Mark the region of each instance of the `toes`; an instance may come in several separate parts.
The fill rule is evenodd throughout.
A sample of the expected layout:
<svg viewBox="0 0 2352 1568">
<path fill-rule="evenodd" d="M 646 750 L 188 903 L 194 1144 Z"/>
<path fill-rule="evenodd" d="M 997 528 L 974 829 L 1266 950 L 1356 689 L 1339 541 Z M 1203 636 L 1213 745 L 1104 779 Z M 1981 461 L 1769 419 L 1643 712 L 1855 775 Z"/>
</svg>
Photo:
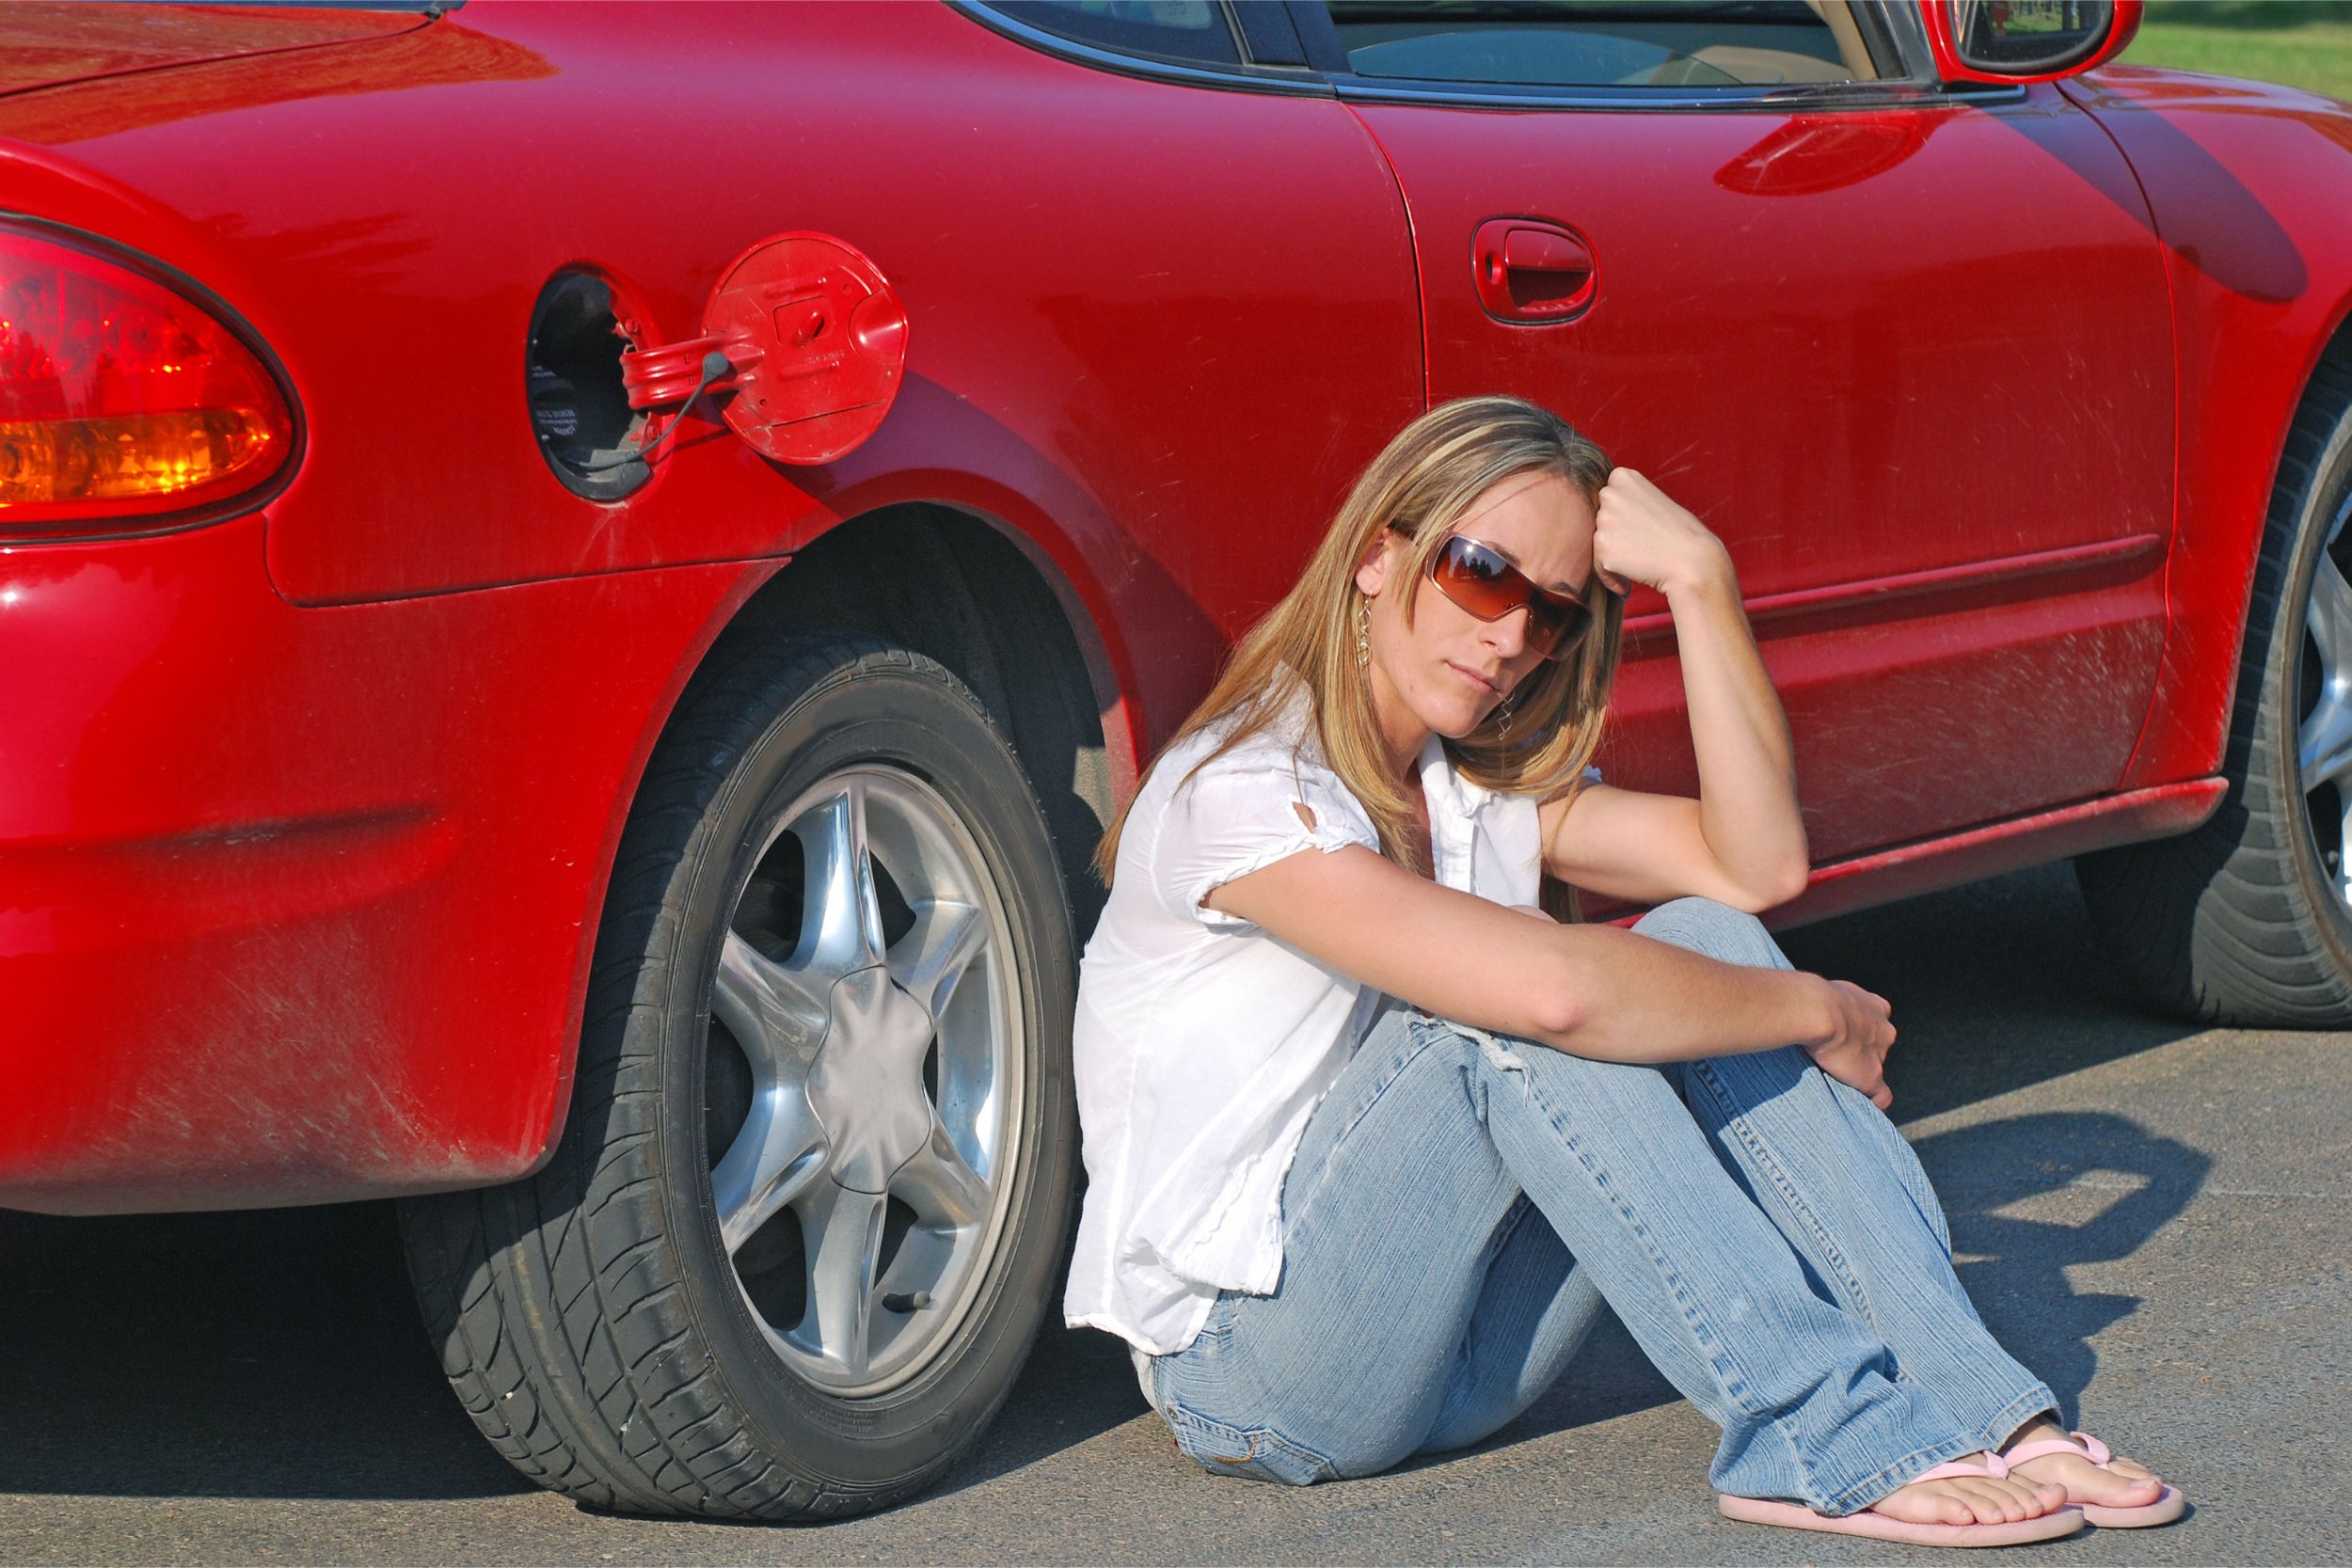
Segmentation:
<svg viewBox="0 0 2352 1568">
<path fill-rule="evenodd" d="M 2062 1485 L 2034 1482 L 2026 1482 L 2025 1518 L 2039 1517 L 2064 1506 L 2068 1500 L 2068 1493 Z"/>
<path fill-rule="evenodd" d="M 1975 1521 L 1982 1523 L 2012 1522 L 2026 1516 L 2019 1494 L 2005 1484 L 1994 1481 L 1956 1481 L 1955 1485 L 1963 1489 L 1969 1503 L 1975 1511 Z"/>
<path fill-rule="evenodd" d="M 2023 1481 L 2012 1486 L 2022 1486 L 2015 1498 L 2026 1508 L 2026 1519 L 2037 1519 L 2054 1510 L 2060 1510 L 2068 1499 L 2068 1493 L 2063 1486 L 2053 1486 L 2047 1481 Z"/>
<path fill-rule="evenodd" d="M 2105 1504 L 2120 1506 L 2137 1506 L 2153 1500 L 2162 1493 L 2162 1482 L 2143 1465 L 2129 1459 L 2115 1456 L 2103 1467 L 2092 1467 L 2079 1490 L 2089 1498 Z"/>
<path fill-rule="evenodd" d="M 2019 1510 L 2015 1518 L 2035 1518 L 2050 1513 L 2066 1503 L 2069 1495 L 2063 1486 L 2043 1482 L 2012 1480 L 2003 1483 L 2013 1489 L 2011 1499 Z"/>
<path fill-rule="evenodd" d="M 1879 1512 L 1914 1522 L 1956 1525 L 2013 1523 L 2040 1517 L 2065 1504 L 2067 1490 L 2058 1484 L 1963 1477 L 1905 1485 L 1878 1505 Z"/>
</svg>

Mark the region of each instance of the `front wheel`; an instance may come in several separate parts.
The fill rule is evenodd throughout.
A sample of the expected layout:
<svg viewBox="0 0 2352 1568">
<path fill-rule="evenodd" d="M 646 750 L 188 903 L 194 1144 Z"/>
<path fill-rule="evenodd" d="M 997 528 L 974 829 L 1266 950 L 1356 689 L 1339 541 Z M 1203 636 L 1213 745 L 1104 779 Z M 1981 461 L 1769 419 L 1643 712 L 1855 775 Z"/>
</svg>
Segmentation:
<svg viewBox="0 0 2352 1568">
<path fill-rule="evenodd" d="M 2352 370 L 2322 364 L 2288 437 L 2251 588 L 2247 630 L 2223 768 L 2230 790 L 2211 819 L 2186 835 L 2089 854 L 2074 862 L 2085 898 L 2110 951 L 2153 996 L 2182 1013 L 2211 1022 L 2338 1029 L 2352 1024 Z"/>
<path fill-rule="evenodd" d="M 1068 1042 L 1075 976 L 1071 922 L 1044 817 L 1009 746 L 970 692 L 934 661 L 864 640 L 824 637 L 758 649 L 699 681 L 664 736 L 626 831 L 599 937 L 570 1122 L 548 1168 L 508 1187 L 405 1203 L 410 1269 L 453 1386 L 486 1435 L 532 1480 L 594 1504 L 632 1512 L 793 1519 L 860 1512 L 909 1496 L 951 1462 L 1002 1404 L 1050 1302 L 1072 1203 L 1075 1135 Z"/>
</svg>

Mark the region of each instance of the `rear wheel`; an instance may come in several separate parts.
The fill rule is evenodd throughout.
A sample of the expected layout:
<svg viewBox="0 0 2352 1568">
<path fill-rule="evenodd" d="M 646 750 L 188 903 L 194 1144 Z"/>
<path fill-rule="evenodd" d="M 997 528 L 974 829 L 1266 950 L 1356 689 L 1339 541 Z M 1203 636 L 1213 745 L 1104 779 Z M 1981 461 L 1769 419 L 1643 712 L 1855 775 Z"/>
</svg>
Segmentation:
<svg viewBox="0 0 2352 1568">
<path fill-rule="evenodd" d="M 2082 856 L 2074 863 L 2084 895 L 2111 952 L 2152 995 L 2173 1008 L 2204 1021 L 2296 1028 L 2352 1025 L 2352 370 L 2324 363 L 2289 434 L 2251 590 L 2247 631 L 2224 764 L 2231 789 L 2212 818 L 2187 835 Z"/>
<path fill-rule="evenodd" d="M 979 1431 L 1008 1393 L 1049 1301 L 1068 1226 L 1075 1139 L 1068 1044 L 1075 955 L 1061 883 L 1041 810 L 1008 744 L 969 691 L 930 659 L 861 640 L 824 638 L 758 650 L 700 683 L 663 738 L 626 832 L 599 938 L 573 1109 L 555 1158 L 537 1177 L 500 1189 L 409 1201 L 403 1209 L 412 1273 L 453 1386 L 487 1436 L 532 1479 L 586 1501 L 624 1511 L 782 1518 L 832 1515 L 887 1504 L 920 1488 Z"/>
</svg>

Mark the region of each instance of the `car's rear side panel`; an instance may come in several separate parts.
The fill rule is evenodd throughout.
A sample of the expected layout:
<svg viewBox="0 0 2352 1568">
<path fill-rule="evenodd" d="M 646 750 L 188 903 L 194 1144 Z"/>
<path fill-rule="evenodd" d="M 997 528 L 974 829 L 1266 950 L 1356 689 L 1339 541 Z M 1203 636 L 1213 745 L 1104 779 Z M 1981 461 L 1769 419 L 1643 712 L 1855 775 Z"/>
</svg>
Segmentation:
<svg viewBox="0 0 2352 1568">
<path fill-rule="evenodd" d="M 0 683 L 9 784 L 0 802 L 0 972 L 6 978 L 11 1090 L 0 1100 L 0 1202 L 68 1212 L 261 1204 L 494 1180 L 528 1169 L 556 1126 L 588 913 L 604 882 L 612 801 L 634 783 L 644 737 L 609 716 L 659 711 L 672 698 L 681 664 L 760 573 L 739 565 L 621 574 L 382 606 L 297 610 L 271 592 L 261 570 L 261 518 L 185 533 L 0 559 L 0 669 L 40 674 Z"/>
<path fill-rule="evenodd" d="M 1131 761 L 1184 715 L 1224 641 L 1273 598 L 1351 477 L 1421 402 L 1418 309 L 1400 203 L 1377 151 L 1332 100 L 1211 92 L 1110 75 L 1030 51 L 944 8 L 780 8 L 474 6 L 407 35 L 150 75 L 134 99 L 109 78 L 1 100 L 0 207 L 97 233 L 195 279 L 230 305 L 284 364 L 306 422 L 304 466 L 263 514 L 168 538 L 0 548 L 0 668 L 50 673 L 0 689 L 13 758 L 0 810 L 0 955 L 26 1073 L 0 1114 L 0 1204 L 86 1211 L 304 1201 L 499 1180 L 529 1168 L 559 1126 L 584 969 L 620 825 L 659 728 L 709 641 L 791 550 L 881 505 L 927 501 L 1016 534 L 1078 623 L 1113 756 Z M 746 244 L 791 228 L 832 230 L 875 258 L 913 312 L 907 385 L 876 438 L 836 465 L 784 470 L 723 434 L 692 432 L 629 500 L 603 506 L 564 490 L 535 450 L 523 374 L 528 313 L 549 272 L 586 262 L 621 285 L 661 338 L 692 336 L 703 295 Z"/>
</svg>

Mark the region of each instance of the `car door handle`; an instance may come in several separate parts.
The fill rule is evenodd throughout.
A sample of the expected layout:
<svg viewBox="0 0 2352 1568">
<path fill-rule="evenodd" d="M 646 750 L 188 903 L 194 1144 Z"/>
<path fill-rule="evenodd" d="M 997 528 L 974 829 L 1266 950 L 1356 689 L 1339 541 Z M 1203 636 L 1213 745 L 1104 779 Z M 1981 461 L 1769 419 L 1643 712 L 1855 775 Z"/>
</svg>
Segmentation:
<svg viewBox="0 0 2352 1568">
<path fill-rule="evenodd" d="M 1553 322 L 1581 314 L 1597 294 L 1597 268 L 1588 243 L 1564 226 L 1535 219 L 1505 217 L 1486 220 L 1477 230 L 1473 245 L 1474 282 L 1482 303 L 1490 314 L 1511 322 Z"/>
</svg>

